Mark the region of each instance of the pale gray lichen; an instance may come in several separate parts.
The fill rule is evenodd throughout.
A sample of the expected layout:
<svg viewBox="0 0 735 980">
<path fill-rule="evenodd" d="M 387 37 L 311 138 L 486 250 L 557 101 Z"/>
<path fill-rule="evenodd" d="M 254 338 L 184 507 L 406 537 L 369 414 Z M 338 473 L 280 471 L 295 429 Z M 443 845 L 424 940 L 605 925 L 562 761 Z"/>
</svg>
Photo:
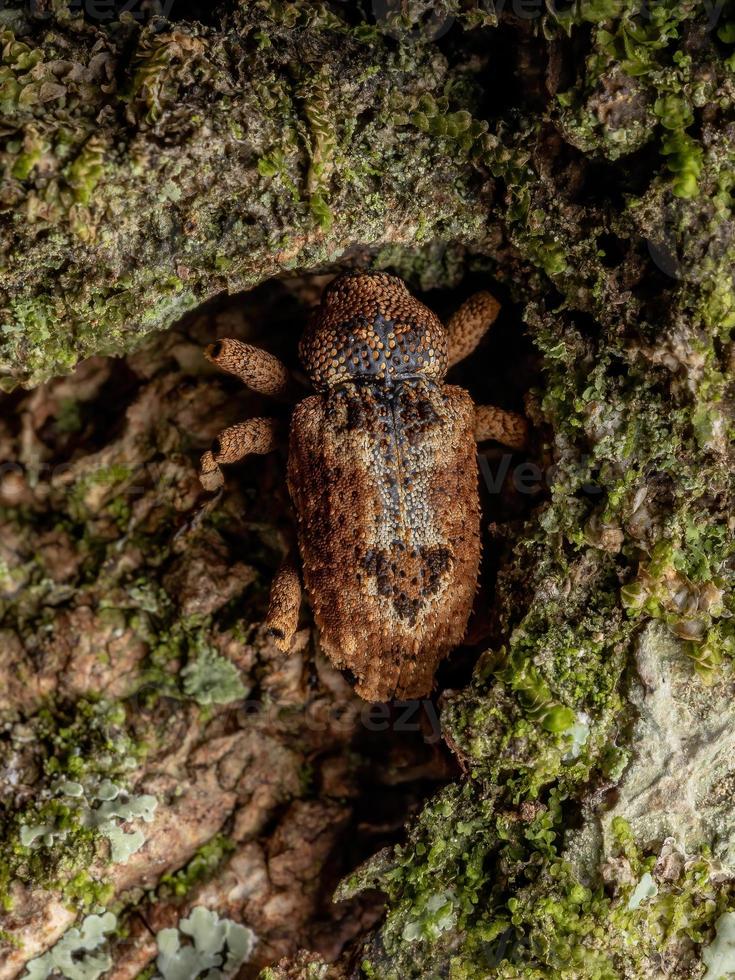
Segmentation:
<svg viewBox="0 0 735 980">
<path fill-rule="evenodd" d="M 107 937 L 116 928 L 117 922 L 116 916 L 110 912 L 106 912 L 102 915 L 93 914 L 86 917 L 79 927 L 71 927 L 54 946 L 43 955 L 28 962 L 22 980 L 45 980 L 49 977 L 62 977 L 66 980 L 95 980 L 112 967 L 112 959 L 108 950 L 102 948 L 107 944 Z"/>
<path fill-rule="evenodd" d="M 84 818 L 87 825 L 95 828 L 110 841 L 110 857 L 113 863 L 126 863 L 145 843 L 145 835 L 139 827 L 127 833 L 117 821 L 126 822 L 139 819 L 151 824 L 157 804 L 156 797 L 149 795 L 131 796 L 119 787 L 107 781 L 97 791 L 96 800 L 101 801 L 99 806 L 85 811 Z"/>
<path fill-rule="evenodd" d="M 562 758 L 562 762 L 570 762 L 578 758 L 587 742 L 590 734 L 591 718 L 587 712 L 581 711 L 577 713 L 575 722 L 565 733 L 569 739 L 569 748 Z"/>
<path fill-rule="evenodd" d="M 735 912 L 729 911 L 722 914 L 716 922 L 716 937 L 702 952 L 702 961 L 708 968 L 703 980 L 724 980 L 735 975 Z"/>
<path fill-rule="evenodd" d="M 199 905 L 193 909 L 188 917 L 180 920 L 177 928 L 164 929 L 158 932 L 156 938 L 158 950 L 156 980 L 195 980 L 201 976 L 208 980 L 221 980 L 232 975 L 250 958 L 257 939 L 252 930 L 228 918 L 222 918 L 215 912 Z M 182 937 L 191 937 L 192 944 L 182 945 Z"/>
<path fill-rule="evenodd" d="M 654 897 L 658 894 L 658 887 L 649 871 L 645 872 L 641 877 L 636 886 L 628 901 L 627 906 L 628 910 L 633 910 L 637 909 L 647 900 Z"/>
<path fill-rule="evenodd" d="M 733 714 L 735 679 L 730 671 L 723 671 L 710 686 L 703 683 L 686 652 L 682 641 L 671 635 L 660 623 L 646 626 L 636 644 L 637 677 L 632 683 L 629 698 L 638 715 L 631 734 L 632 756 L 616 789 L 615 803 L 604 809 L 589 805 L 583 832 L 568 835 L 567 852 L 579 869 L 590 870 L 600 858 L 604 859 L 616 850 L 615 824 L 622 819 L 629 827 L 642 847 L 673 837 L 685 853 L 695 853 L 706 846 L 721 864 L 724 873 L 735 874 L 735 813 L 732 808 L 732 789 L 735 784 L 735 721 Z"/>
<path fill-rule="evenodd" d="M 449 889 L 444 891 L 433 893 L 427 899 L 418 916 L 408 921 L 403 929 L 402 938 L 409 943 L 428 937 L 436 938 L 442 933 L 454 928 L 457 923 L 457 895 Z"/>
<path fill-rule="evenodd" d="M 55 786 L 54 797 L 78 806 L 78 821 L 80 826 L 93 828 L 110 842 L 110 858 L 113 863 L 126 863 L 145 843 L 145 835 L 139 827 L 129 831 L 124 830 L 121 824 L 136 820 L 151 823 L 157 804 L 156 798 L 150 795 L 130 795 L 126 790 L 109 780 L 105 779 L 97 783 L 92 783 L 85 787 L 81 783 L 65 779 Z M 70 825 L 58 825 L 44 822 L 36 825 L 23 825 L 20 829 L 20 841 L 23 846 L 32 847 L 41 841 L 48 848 L 67 837 Z"/>
<path fill-rule="evenodd" d="M 181 670 L 184 693 L 201 705 L 218 704 L 225 704 L 246 697 L 249 691 L 242 681 L 238 669 L 231 661 L 212 650 L 204 649 L 189 663 Z"/>
</svg>

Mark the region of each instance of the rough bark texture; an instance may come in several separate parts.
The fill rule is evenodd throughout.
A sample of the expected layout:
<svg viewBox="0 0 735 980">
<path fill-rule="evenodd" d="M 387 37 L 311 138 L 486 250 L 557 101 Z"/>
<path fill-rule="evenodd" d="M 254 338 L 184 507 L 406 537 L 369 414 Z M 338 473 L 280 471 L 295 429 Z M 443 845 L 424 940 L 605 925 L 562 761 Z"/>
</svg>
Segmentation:
<svg viewBox="0 0 735 980">
<path fill-rule="evenodd" d="M 265 286 L 189 318 L 120 361 L 95 357 L 70 376 L 4 399 L 0 527 L 0 656 L 5 679 L 0 767 L 3 978 L 22 974 L 22 966 L 108 907 L 123 927 L 93 949 L 113 978 L 165 974 L 157 932 L 170 927 L 187 950 L 186 918 L 201 906 L 256 933 L 240 974 L 276 980 L 322 978 L 718 979 L 735 971 L 728 939 L 735 922 L 733 488 L 735 13 L 730 5 L 596 0 L 528 18 L 472 4 L 446 3 L 432 20 L 421 4 L 366 29 L 357 16 L 315 5 L 235 4 L 209 21 L 103 26 L 61 13 L 40 24 L 2 15 L 19 37 L 3 47 L 8 172 L 4 287 L 14 318 L 5 332 L 6 374 L 29 385 L 88 354 L 124 350 L 201 298 L 270 277 L 289 262 L 318 274 L 345 258 L 378 263 L 433 291 L 421 297 L 443 314 L 479 286 L 505 301 L 497 327 L 457 376 L 477 400 L 526 410 L 535 432 L 525 468 L 485 451 L 485 570 L 470 637 L 439 674 L 437 699 L 418 706 L 422 729 L 408 732 L 400 709 L 373 715 L 320 656 L 305 609 L 297 652 L 285 662 L 261 634 L 268 582 L 290 535 L 283 469 L 277 458 L 245 464 L 209 508 L 195 481 L 196 457 L 217 429 L 265 406 L 210 370 L 198 349 L 216 336 L 237 335 L 294 361 L 297 335 L 325 277 L 314 274 Z M 53 84 L 33 52 L 45 37 L 54 52 L 65 38 L 78 64 L 114 65 L 104 96 L 72 63 Z M 103 170 L 81 151 L 104 104 L 101 120 Z M 68 103 L 46 87 L 63 83 L 83 86 Z M 99 809 L 114 792 L 111 807 L 130 815 L 100 822 Z M 229 164 L 211 162 L 212 141 L 229 146 Z M 437 708 L 448 753 L 432 741 Z M 120 831 L 145 838 L 136 851 Z"/>
<path fill-rule="evenodd" d="M 458 87 L 463 103 L 472 104 L 471 80 L 428 47 L 390 47 L 373 29 L 353 30 L 322 6 L 246 3 L 212 16 L 216 26 L 156 20 L 143 27 L 130 18 L 110 27 L 62 11 L 28 21 L 19 13 L 2 32 L 3 185 L 1 194 L 3 267 L 0 362 L 6 389 L 15 381 L 31 384 L 70 369 L 80 357 L 129 351 L 150 331 L 167 327 L 186 310 L 221 291 L 244 289 L 286 270 L 322 266 L 350 252 L 428 241 L 478 244 L 487 236 L 492 187 L 476 173 L 456 167 L 460 153 L 439 136 L 407 125 L 409 113 L 424 93 Z"/>
</svg>

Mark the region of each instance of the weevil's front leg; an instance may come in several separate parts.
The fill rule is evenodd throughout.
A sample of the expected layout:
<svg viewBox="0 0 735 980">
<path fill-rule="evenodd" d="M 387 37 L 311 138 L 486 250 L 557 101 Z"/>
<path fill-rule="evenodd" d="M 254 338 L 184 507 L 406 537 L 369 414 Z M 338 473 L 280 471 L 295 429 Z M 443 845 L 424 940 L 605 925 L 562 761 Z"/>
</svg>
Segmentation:
<svg viewBox="0 0 735 980">
<path fill-rule="evenodd" d="M 239 378 L 247 387 L 258 393 L 278 398 L 288 398 L 293 388 L 290 372 L 280 360 L 268 352 L 236 339 L 227 338 L 217 341 L 206 348 L 205 355 L 212 363 Z"/>
<path fill-rule="evenodd" d="M 284 559 L 279 568 L 271 586 L 269 608 L 265 623 L 267 630 L 274 638 L 274 642 L 279 649 L 285 652 L 289 650 L 297 625 L 302 593 L 301 579 L 294 554 L 290 552 Z"/>
<path fill-rule="evenodd" d="M 199 478 L 204 488 L 210 491 L 218 489 L 225 481 L 219 464 L 231 464 L 241 460 L 250 454 L 266 454 L 277 447 L 277 421 L 272 418 L 253 418 L 226 428 L 214 439 L 211 449 L 204 453 L 201 458 Z"/>
<path fill-rule="evenodd" d="M 521 450 L 527 445 L 529 428 L 528 423 L 524 417 L 518 413 L 487 405 L 475 406 L 475 439 L 479 442 L 492 439 L 512 449 Z"/>
<path fill-rule="evenodd" d="M 474 351 L 483 336 L 498 316 L 500 304 L 490 293 L 482 291 L 475 294 L 463 303 L 449 320 L 447 325 L 448 343 L 448 364 L 450 368 Z"/>
</svg>

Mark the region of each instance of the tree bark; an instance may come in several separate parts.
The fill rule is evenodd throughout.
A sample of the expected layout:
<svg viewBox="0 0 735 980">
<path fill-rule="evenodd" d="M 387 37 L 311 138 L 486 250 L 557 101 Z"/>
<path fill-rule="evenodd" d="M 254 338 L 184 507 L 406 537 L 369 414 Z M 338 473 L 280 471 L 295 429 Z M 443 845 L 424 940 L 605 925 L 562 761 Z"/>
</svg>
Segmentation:
<svg viewBox="0 0 735 980">
<path fill-rule="evenodd" d="M 528 15 L 451 2 L 365 23 L 336 5 L 233 4 L 210 20 L 107 25 L 57 12 L 47 21 L 7 17 L 20 41 L 5 40 L 3 90 L 11 120 L 5 157 L 5 378 L 30 386 L 89 355 L 128 352 L 123 360 L 94 356 L 69 375 L 2 397 L 0 493 L 0 747 L 2 978 L 75 938 L 69 928 L 101 929 L 94 916 L 114 908 L 119 931 L 98 941 L 115 980 L 160 972 L 167 936 L 190 951 L 189 922 L 203 906 L 213 935 L 244 925 L 257 939 L 238 975 L 275 980 L 426 977 L 585 980 L 719 977 L 734 970 L 729 940 L 735 882 L 732 659 L 735 652 L 733 403 L 735 95 L 730 8 L 598 0 Z M 282 454 L 231 471 L 221 498 L 209 500 L 196 483 L 197 457 L 221 427 L 274 409 L 211 370 L 200 348 L 223 335 L 262 345 L 296 367 L 296 338 L 331 269 L 368 260 L 404 276 L 444 316 L 479 286 L 503 301 L 491 335 L 450 379 L 467 387 L 478 402 L 524 411 L 533 427 L 528 453 L 512 457 L 487 444 L 479 454 L 485 533 L 483 574 L 467 639 L 439 672 L 434 699 L 373 712 L 322 658 L 306 607 L 292 657 L 284 661 L 261 628 L 270 581 L 291 536 Z M 276 277 L 241 297 L 222 297 L 163 332 L 153 333 L 200 300 Z M 101 806 L 131 814 L 100 819 Z"/>
<path fill-rule="evenodd" d="M 377 252 L 384 246 L 416 247 L 426 243 L 478 245 L 487 237 L 492 187 L 478 173 L 456 167 L 463 150 L 457 143 L 409 123 L 422 94 L 458 89 L 457 109 L 472 109 L 472 81 L 431 47 L 385 41 L 375 29 L 356 30 L 321 5 L 245 4 L 225 8 L 213 27 L 185 21 L 139 24 L 129 16 L 110 27 L 59 5 L 28 19 L 19 11 L 4 30 L 2 237 L 3 256 L 0 365 L 6 391 L 15 383 L 37 384 L 93 354 L 121 354 L 217 292 L 242 290 L 283 272 L 332 266 L 346 253 Z"/>
</svg>

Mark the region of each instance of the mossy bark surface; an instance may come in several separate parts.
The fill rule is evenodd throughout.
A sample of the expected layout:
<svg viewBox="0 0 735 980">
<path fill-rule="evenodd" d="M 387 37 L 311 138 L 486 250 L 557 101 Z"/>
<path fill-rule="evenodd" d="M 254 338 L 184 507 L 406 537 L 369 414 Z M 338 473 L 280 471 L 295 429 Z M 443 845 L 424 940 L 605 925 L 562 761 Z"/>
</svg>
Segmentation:
<svg viewBox="0 0 735 980">
<path fill-rule="evenodd" d="M 252 930 L 257 941 L 239 966 L 241 977 L 477 978 L 591 980 L 723 977 L 735 972 L 730 939 L 735 923 L 735 744 L 732 329 L 735 324 L 735 8 L 726 4 L 592 0 L 568 8 L 448 3 L 375 18 L 317 4 L 234 4 L 206 20 L 99 23 L 55 7 L 44 20 L 4 13 L 3 100 L 12 125 L 6 139 L 3 372 L 32 390 L 4 396 L 0 493 L 0 660 L 6 681 L 0 761 L 4 978 L 51 949 L 74 923 L 111 909 L 122 927 L 92 950 L 110 961 L 109 977 L 155 974 L 162 928 L 192 949 L 186 923 L 200 905 Z M 229 478 L 223 498 L 210 505 L 196 484 L 196 458 L 221 425 L 271 409 L 211 372 L 198 351 L 216 336 L 242 336 L 294 362 L 297 335 L 329 272 L 356 262 L 398 271 L 442 315 L 479 286 L 504 300 L 498 327 L 455 377 L 478 401 L 525 409 L 535 433 L 527 455 L 509 457 L 488 445 L 479 454 L 487 529 L 483 578 L 466 644 L 438 674 L 436 697 L 411 709 L 367 710 L 321 657 L 307 608 L 293 657 L 284 662 L 260 628 L 270 578 L 290 534 L 282 461 L 244 465 Z M 208 306 L 162 332 L 178 314 L 223 291 L 249 288 L 288 270 L 303 272 Z M 88 356 L 128 352 L 124 361 L 96 356 L 67 376 L 31 387 Z"/>
<path fill-rule="evenodd" d="M 155 18 L 144 26 L 129 15 L 110 25 L 99 22 L 72 5 L 30 5 L 36 16 L 3 11 L 1 103 L 4 121 L 2 250 L 3 258 L 0 365 L 6 389 L 16 381 L 29 385 L 70 369 L 79 359 L 97 353 L 118 354 L 134 348 L 151 331 L 163 329 L 196 304 L 220 292 L 244 289 L 285 271 L 324 267 L 348 254 L 431 241 L 478 246 L 487 236 L 493 186 L 478 174 L 456 166 L 462 152 L 438 135 L 409 125 L 409 114 L 422 95 L 449 87 L 464 108 L 473 107 L 472 79 L 430 47 L 387 44 L 376 29 L 351 27 L 322 6 L 235 4 L 212 16 L 212 25 Z M 485 128 L 477 121 L 470 133 L 479 137 Z"/>
</svg>

